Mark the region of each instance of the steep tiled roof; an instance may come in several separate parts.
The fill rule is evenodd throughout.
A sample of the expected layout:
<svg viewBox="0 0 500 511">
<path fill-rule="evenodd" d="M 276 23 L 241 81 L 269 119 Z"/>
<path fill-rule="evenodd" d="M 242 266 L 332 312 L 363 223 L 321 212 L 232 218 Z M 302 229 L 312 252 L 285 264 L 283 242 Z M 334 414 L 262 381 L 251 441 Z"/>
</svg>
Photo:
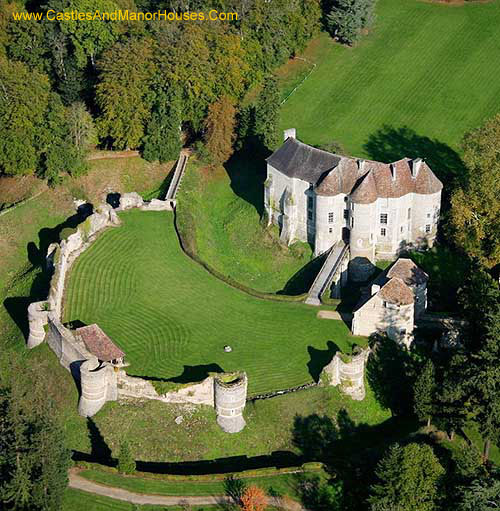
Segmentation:
<svg viewBox="0 0 500 511">
<path fill-rule="evenodd" d="M 387 273 L 387 278 L 398 278 L 408 285 L 416 285 L 424 283 L 428 281 L 428 275 L 414 263 L 411 259 L 405 258 L 399 258 L 389 270 Z"/>
<path fill-rule="evenodd" d="M 332 196 L 342 193 L 352 194 L 354 202 L 363 203 L 369 203 L 374 201 L 378 198 L 397 198 L 409 193 L 428 194 L 436 193 L 442 189 L 442 184 L 425 162 L 419 159 L 413 160 L 406 158 L 390 164 L 367 160 L 358 160 L 353 158 L 336 155 L 310 146 L 291 137 L 265 161 L 284 174 L 317 185 L 316 190 L 317 195 Z M 372 177 L 368 179 L 361 179 L 370 173 Z M 357 188 L 363 187 L 362 191 L 356 195 Z"/>
<path fill-rule="evenodd" d="M 351 200 L 356 203 L 362 204 L 366 204 L 373 203 L 377 198 L 377 190 L 374 177 L 373 171 L 369 171 L 359 182 L 353 193 L 351 195 Z"/>
<path fill-rule="evenodd" d="M 359 168 L 359 165 L 357 161 L 351 158 L 342 157 L 336 168 L 328 173 L 321 181 L 315 190 L 318 195 L 333 196 L 341 193 L 346 194 L 350 194 L 358 179 L 363 176 L 366 172 Z"/>
<path fill-rule="evenodd" d="M 99 360 L 108 362 L 116 359 L 123 358 L 125 354 L 116 346 L 113 342 L 102 330 L 96 323 L 88 326 L 82 327 L 75 330 L 75 336 L 85 343 L 85 345 L 89 352 L 96 356 Z"/>
<path fill-rule="evenodd" d="M 299 141 L 293 137 L 289 137 L 279 149 L 266 159 L 267 163 L 282 173 L 290 177 L 300 179 L 315 185 L 324 174 L 336 166 L 340 160 L 339 156 L 330 153 L 310 146 Z"/>
<path fill-rule="evenodd" d="M 414 303 L 414 296 L 412 290 L 399 278 L 395 277 L 390 279 L 380 290 L 378 294 L 383 300 L 388 302 L 392 304 L 401 305 L 408 305 Z"/>
</svg>

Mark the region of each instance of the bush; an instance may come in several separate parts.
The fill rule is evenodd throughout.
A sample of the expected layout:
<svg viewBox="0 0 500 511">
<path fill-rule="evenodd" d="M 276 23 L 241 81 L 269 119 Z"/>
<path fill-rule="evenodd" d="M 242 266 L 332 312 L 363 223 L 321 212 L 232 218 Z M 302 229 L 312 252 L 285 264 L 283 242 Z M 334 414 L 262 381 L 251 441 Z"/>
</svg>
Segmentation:
<svg viewBox="0 0 500 511">
<path fill-rule="evenodd" d="M 117 467 L 119 472 L 123 474 L 131 474 L 135 472 L 136 468 L 136 464 L 134 459 L 131 454 L 129 446 L 127 442 L 123 441 L 120 445 L 120 449 L 118 457 L 118 465 Z"/>
</svg>

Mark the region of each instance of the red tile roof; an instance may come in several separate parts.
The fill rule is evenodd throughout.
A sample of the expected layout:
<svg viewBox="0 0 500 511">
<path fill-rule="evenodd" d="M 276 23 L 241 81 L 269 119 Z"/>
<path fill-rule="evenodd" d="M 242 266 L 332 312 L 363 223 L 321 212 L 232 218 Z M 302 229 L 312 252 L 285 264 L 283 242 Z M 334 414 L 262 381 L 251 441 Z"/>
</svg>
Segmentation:
<svg viewBox="0 0 500 511">
<path fill-rule="evenodd" d="M 123 358 L 125 355 L 102 330 L 96 323 L 88 326 L 82 327 L 75 330 L 75 334 L 79 339 L 83 341 L 88 351 L 98 358 L 99 360 L 108 362 L 116 359 Z"/>
</svg>

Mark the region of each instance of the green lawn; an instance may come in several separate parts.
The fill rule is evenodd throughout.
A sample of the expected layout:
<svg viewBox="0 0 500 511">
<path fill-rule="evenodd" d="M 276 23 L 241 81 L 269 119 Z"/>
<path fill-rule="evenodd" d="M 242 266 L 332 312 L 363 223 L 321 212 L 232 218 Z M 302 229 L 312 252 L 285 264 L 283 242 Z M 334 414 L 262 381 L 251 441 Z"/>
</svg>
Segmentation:
<svg viewBox="0 0 500 511">
<path fill-rule="evenodd" d="M 462 6 L 450 6 L 442 3 L 413 0 L 379 0 L 375 27 L 355 48 L 338 45 L 327 34 L 322 34 L 314 52 L 317 68 L 281 108 L 281 128 L 296 127 L 299 138 L 308 143 L 319 144 L 338 139 L 350 154 L 384 160 L 421 156 L 448 167 L 454 157 L 448 146 L 456 151 L 464 133 L 498 112 L 500 92 L 500 75 L 494 64 L 500 61 L 500 40 L 497 33 L 500 22 L 500 2 L 467 2 Z"/>
<path fill-rule="evenodd" d="M 80 321 L 86 324 L 97 322 L 124 351 L 131 365 L 127 370 L 132 374 L 151 377 L 174 378 L 179 382 L 197 381 L 207 375 L 208 370 L 244 370 L 248 372 L 250 394 L 295 386 L 312 381 L 332 356 L 336 345 L 341 350 L 350 352 L 353 343 L 366 341 L 352 336 L 344 322 L 316 319 L 317 308 L 298 303 L 272 302 L 255 298 L 233 288 L 215 278 L 181 251 L 173 226 L 173 214 L 136 211 L 121 213 L 123 225 L 106 231 L 77 261 L 68 280 L 65 313 L 65 321 Z M 227 343 L 233 347 L 232 353 L 225 353 L 223 348 Z"/>
<path fill-rule="evenodd" d="M 175 480 L 160 476 L 155 477 L 139 476 L 123 476 L 115 471 L 94 469 L 79 471 L 80 476 L 95 482 L 106 485 L 125 489 L 132 492 L 171 496 L 192 496 L 225 495 L 224 478 L 210 480 L 193 477 L 187 478 L 179 477 Z M 249 485 L 257 485 L 269 494 L 273 494 L 298 498 L 297 489 L 298 473 L 285 473 L 273 475 L 245 477 L 235 473 L 235 476 L 243 480 Z M 310 473 L 319 476 L 323 479 L 329 479 L 324 470 L 318 470 Z"/>
<path fill-rule="evenodd" d="M 181 506 L 174 506 L 170 507 L 147 505 L 138 505 L 85 492 L 68 488 L 65 493 L 63 501 L 61 511 L 161 511 L 167 509 L 170 511 L 180 511 L 186 509 Z M 193 511 L 214 511 L 220 508 L 217 506 L 193 506 L 189 508 Z"/>
</svg>

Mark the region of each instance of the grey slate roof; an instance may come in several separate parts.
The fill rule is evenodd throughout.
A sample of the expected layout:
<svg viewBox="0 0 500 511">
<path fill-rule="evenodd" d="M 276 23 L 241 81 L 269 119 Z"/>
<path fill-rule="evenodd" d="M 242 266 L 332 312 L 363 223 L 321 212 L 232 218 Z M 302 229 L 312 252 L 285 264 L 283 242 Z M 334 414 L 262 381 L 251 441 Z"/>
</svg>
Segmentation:
<svg viewBox="0 0 500 511">
<path fill-rule="evenodd" d="M 308 182 L 315 185 L 325 173 L 333 168 L 337 165 L 341 158 L 338 156 L 310 146 L 301 142 L 295 138 L 289 137 L 279 149 L 266 159 L 267 163 L 282 173 L 290 177 L 299 179 Z"/>
</svg>

